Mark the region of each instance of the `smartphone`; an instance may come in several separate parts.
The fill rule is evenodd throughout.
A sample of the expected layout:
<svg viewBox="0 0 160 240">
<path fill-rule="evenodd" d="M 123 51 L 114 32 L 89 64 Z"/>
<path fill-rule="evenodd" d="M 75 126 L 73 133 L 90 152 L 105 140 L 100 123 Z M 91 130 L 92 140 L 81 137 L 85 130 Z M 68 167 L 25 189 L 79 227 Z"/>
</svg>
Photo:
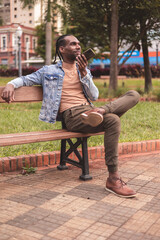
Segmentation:
<svg viewBox="0 0 160 240">
<path fill-rule="evenodd" d="M 94 51 L 90 48 L 84 52 L 83 53 L 85 56 L 88 61 L 89 59 L 95 57 L 95 55 Z"/>
</svg>

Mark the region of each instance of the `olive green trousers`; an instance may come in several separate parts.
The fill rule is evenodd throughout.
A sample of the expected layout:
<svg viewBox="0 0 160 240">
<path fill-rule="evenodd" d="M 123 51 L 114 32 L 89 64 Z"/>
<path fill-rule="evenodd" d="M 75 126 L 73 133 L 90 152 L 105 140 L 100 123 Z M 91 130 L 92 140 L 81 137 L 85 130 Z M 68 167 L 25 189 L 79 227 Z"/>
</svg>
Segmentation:
<svg viewBox="0 0 160 240">
<path fill-rule="evenodd" d="M 80 114 L 89 110 L 96 107 L 89 105 L 82 105 L 71 108 L 66 110 L 63 114 L 63 119 L 67 129 L 74 132 L 93 133 L 97 132 L 104 131 L 104 138 L 105 158 L 105 162 L 108 168 L 108 171 L 113 173 L 117 171 L 118 171 L 118 144 L 121 127 L 120 118 L 123 114 L 133 107 L 138 103 L 140 96 L 136 91 L 132 90 L 130 91 L 129 91 L 125 94 L 117 99 L 100 107 L 105 109 L 105 114 L 102 116 L 104 117 L 103 122 L 99 125 L 95 127 L 90 126 L 83 123 L 80 118 Z"/>
</svg>

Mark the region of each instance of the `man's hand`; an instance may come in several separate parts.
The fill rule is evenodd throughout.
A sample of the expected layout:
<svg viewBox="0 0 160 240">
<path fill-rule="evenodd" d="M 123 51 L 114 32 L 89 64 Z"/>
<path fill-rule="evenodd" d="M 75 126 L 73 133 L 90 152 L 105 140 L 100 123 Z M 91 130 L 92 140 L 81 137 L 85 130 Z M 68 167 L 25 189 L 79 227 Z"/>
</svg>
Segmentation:
<svg viewBox="0 0 160 240">
<path fill-rule="evenodd" d="M 4 89 L 1 95 L 2 99 L 4 100 L 8 103 L 10 103 L 15 100 L 14 97 L 14 86 L 11 84 L 7 84 Z"/>
<path fill-rule="evenodd" d="M 87 74 L 87 72 L 86 68 L 88 64 L 88 62 L 85 56 L 84 55 L 83 53 L 82 55 L 80 55 L 76 58 L 78 66 L 79 66 L 79 70 L 82 78 Z"/>
</svg>

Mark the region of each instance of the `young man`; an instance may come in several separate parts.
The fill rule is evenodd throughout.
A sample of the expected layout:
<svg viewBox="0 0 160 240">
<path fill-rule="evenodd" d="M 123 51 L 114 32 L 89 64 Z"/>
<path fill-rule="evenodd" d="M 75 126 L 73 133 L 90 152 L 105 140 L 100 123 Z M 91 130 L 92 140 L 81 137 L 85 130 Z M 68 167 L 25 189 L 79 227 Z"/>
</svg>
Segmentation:
<svg viewBox="0 0 160 240">
<path fill-rule="evenodd" d="M 7 84 L 2 94 L 2 98 L 9 103 L 14 100 L 14 89 L 22 86 L 41 85 L 43 86 L 43 100 L 39 118 L 43 121 L 51 123 L 55 123 L 58 114 L 61 114 L 65 123 L 66 127 L 69 131 L 90 132 L 95 132 L 104 131 L 105 160 L 109 173 L 106 183 L 106 190 L 122 197 L 135 197 L 135 192 L 126 185 L 120 178 L 118 170 L 118 141 L 120 133 L 120 117 L 127 111 L 138 103 L 139 99 L 139 94 L 135 91 L 130 91 L 116 100 L 99 108 L 95 108 L 90 101 L 95 101 L 98 97 L 99 93 L 97 87 L 94 85 L 90 71 L 87 68 L 88 61 L 82 53 L 81 55 L 81 50 L 80 43 L 77 38 L 71 35 L 63 35 L 57 39 L 56 46 L 56 55 L 59 55 L 60 60 L 57 64 L 43 67 L 36 72 L 13 80 Z"/>
</svg>

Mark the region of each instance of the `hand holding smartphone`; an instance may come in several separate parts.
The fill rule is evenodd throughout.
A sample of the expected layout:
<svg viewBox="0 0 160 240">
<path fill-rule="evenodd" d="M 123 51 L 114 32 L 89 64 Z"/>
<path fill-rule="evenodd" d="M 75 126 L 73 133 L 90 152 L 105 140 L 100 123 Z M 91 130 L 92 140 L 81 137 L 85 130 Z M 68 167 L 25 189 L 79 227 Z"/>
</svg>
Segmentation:
<svg viewBox="0 0 160 240">
<path fill-rule="evenodd" d="M 94 51 L 90 48 L 84 52 L 83 53 L 85 56 L 87 60 L 87 61 L 92 58 L 96 56 L 95 55 Z"/>
</svg>

